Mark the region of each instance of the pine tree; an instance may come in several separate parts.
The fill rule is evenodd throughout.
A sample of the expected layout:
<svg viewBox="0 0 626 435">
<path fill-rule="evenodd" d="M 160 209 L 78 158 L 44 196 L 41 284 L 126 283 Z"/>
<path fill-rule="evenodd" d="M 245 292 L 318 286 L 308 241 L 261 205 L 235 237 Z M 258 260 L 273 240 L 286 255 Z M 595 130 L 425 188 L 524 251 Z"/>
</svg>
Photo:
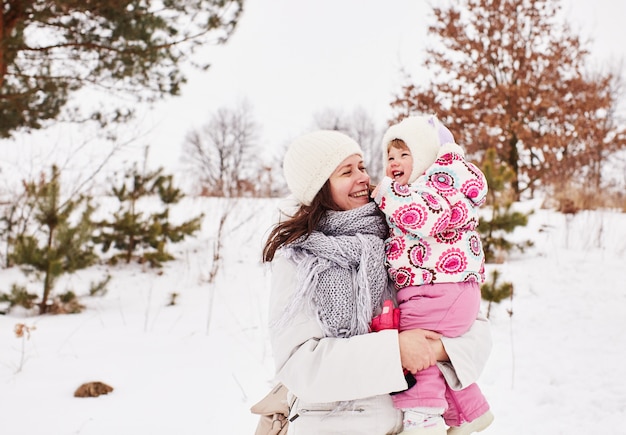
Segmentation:
<svg viewBox="0 0 626 435">
<path fill-rule="evenodd" d="M 488 319 L 490 316 L 490 311 L 493 303 L 499 303 L 503 300 L 510 297 L 512 298 L 514 289 L 513 284 L 509 282 L 499 283 L 500 273 L 498 270 L 494 270 L 491 274 L 491 281 L 483 283 L 481 286 L 481 293 L 482 299 L 488 301 L 488 304 L 486 316 Z M 512 315 L 512 308 L 509 312 L 509 315 Z"/>
<path fill-rule="evenodd" d="M 47 313 L 49 306 L 48 302 L 56 279 L 64 273 L 71 273 L 92 265 L 97 258 L 93 251 L 92 239 L 94 226 L 91 217 L 94 211 L 87 198 L 80 196 L 61 202 L 60 172 L 56 166 L 52 166 L 51 175 L 49 180 L 42 176 L 38 182 L 33 181 L 25 183 L 27 205 L 35 212 L 33 216 L 38 228 L 31 234 L 25 230 L 17 235 L 11 254 L 11 260 L 27 269 L 31 268 L 43 275 L 43 292 L 39 305 L 40 313 Z M 81 215 L 75 220 L 75 214 Z"/>
<path fill-rule="evenodd" d="M 186 80 L 182 65 L 192 59 L 195 52 L 210 45 L 225 43 L 233 32 L 243 10 L 243 0 L 178 0 L 174 1 L 136 0 L 47 0 L 4 0 L 0 14 L 0 131 L 0 138 L 9 137 L 17 130 L 33 130 L 41 128 L 58 118 L 77 121 L 93 120 L 101 124 L 122 122 L 133 114 L 135 101 L 154 101 L 169 95 L 178 95 Z M 128 104 L 121 100 L 100 105 L 71 107 L 72 95 L 82 88 L 124 97 Z M 192 64 L 201 68 L 208 68 L 205 61 Z"/>
<path fill-rule="evenodd" d="M 527 226 L 528 216 L 533 212 L 525 213 L 512 210 L 514 195 L 510 185 L 515 173 L 504 163 L 498 163 L 495 150 L 489 149 L 486 154 L 482 169 L 489 187 L 487 199 L 487 204 L 490 208 L 491 216 L 482 216 L 478 228 L 481 235 L 481 239 L 487 263 L 499 261 L 499 254 L 510 252 L 514 247 L 522 251 L 527 247 L 532 246 L 532 241 L 528 240 L 520 243 L 515 243 L 506 239 L 505 235 L 514 231 L 517 226 Z"/>
<path fill-rule="evenodd" d="M 20 306 L 30 310 L 36 304 L 37 295 L 31 293 L 23 286 L 13 283 L 9 294 L 0 292 L 0 303 L 6 304 L 6 310 L 0 311 L 0 314 L 6 314 L 11 307 Z"/>
<path fill-rule="evenodd" d="M 114 264 L 120 259 L 129 264 L 134 258 L 141 263 L 149 262 L 152 267 L 160 267 L 165 262 L 175 258 L 165 250 L 168 242 L 177 243 L 200 230 L 203 215 L 195 217 L 178 225 L 173 225 L 170 220 L 170 208 L 184 197 L 183 191 L 173 186 L 173 176 L 163 174 L 163 168 L 143 174 L 135 166 L 126 172 L 124 179 L 120 185 L 112 187 L 112 193 L 117 199 L 119 203 L 119 208 L 113 215 L 113 219 L 99 222 L 99 232 L 94 240 L 102 246 L 102 251 L 106 253 L 113 247 L 117 252 L 111 257 L 110 262 Z M 158 196 L 160 204 L 164 206 L 163 210 L 148 215 L 139 210 L 139 201 L 155 195 Z"/>
<path fill-rule="evenodd" d="M 9 253 L 11 247 L 15 239 L 15 234 L 21 222 L 18 212 L 19 204 L 22 202 L 20 197 L 13 199 L 10 204 L 1 204 L 6 206 L 2 208 L 2 216 L 0 216 L 0 239 L 6 242 L 5 244 L 4 263 L 7 268 L 11 266 L 11 261 Z"/>
</svg>

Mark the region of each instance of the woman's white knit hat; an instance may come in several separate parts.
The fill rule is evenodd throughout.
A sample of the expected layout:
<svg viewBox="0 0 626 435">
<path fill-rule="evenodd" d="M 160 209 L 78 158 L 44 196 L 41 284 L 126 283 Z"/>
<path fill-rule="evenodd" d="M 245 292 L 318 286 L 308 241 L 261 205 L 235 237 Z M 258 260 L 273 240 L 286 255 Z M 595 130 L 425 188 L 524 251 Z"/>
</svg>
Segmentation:
<svg viewBox="0 0 626 435">
<path fill-rule="evenodd" d="M 332 130 L 320 130 L 300 136 L 291 143 L 284 157 L 283 166 L 284 177 L 293 196 L 302 204 L 309 205 L 331 175 L 342 161 L 353 154 L 364 155 L 358 143 L 348 136 L 340 132 Z"/>
</svg>

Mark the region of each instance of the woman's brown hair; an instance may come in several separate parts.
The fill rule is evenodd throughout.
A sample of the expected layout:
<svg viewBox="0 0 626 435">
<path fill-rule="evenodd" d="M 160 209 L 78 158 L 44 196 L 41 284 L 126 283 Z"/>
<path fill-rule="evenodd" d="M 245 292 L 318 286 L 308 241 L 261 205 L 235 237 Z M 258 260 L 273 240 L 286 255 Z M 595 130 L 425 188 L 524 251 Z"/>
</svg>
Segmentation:
<svg viewBox="0 0 626 435">
<path fill-rule="evenodd" d="M 271 262 L 277 250 L 286 245 L 293 242 L 301 237 L 310 235 L 318 226 L 327 211 L 332 210 L 341 211 L 332 198 L 329 179 L 328 179 L 308 206 L 301 205 L 294 215 L 285 220 L 278 223 L 273 229 L 268 237 L 263 250 L 263 262 Z"/>
</svg>

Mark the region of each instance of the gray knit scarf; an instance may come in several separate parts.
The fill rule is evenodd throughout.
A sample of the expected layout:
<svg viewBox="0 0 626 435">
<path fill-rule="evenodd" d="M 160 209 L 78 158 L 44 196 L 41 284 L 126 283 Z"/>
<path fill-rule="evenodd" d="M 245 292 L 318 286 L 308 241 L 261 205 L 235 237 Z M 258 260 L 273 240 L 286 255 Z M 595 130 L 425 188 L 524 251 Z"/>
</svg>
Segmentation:
<svg viewBox="0 0 626 435">
<path fill-rule="evenodd" d="M 373 315 L 382 304 L 383 299 L 388 297 L 387 278 L 384 259 L 384 239 L 387 235 L 387 228 L 384 217 L 380 215 L 374 203 L 371 202 L 364 206 L 349 211 L 328 211 L 318 228 L 307 237 L 303 237 L 285 247 L 282 252 L 296 263 L 298 282 L 296 291 L 287 308 L 283 319 L 291 317 L 305 303 L 316 316 L 324 334 L 329 337 L 347 337 L 367 333 Z"/>
</svg>

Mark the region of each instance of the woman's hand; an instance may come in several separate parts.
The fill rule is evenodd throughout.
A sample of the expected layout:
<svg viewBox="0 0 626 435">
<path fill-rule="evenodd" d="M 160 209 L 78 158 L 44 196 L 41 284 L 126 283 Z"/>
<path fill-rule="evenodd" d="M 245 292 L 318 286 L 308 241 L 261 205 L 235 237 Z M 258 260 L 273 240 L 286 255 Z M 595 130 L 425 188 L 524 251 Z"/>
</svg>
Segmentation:
<svg viewBox="0 0 626 435">
<path fill-rule="evenodd" d="M 428 342 L 436 357 L 437 361 L 442 362 L 446 362 L 450 361 L 449 357 L 441 339 L 428 339 Z"/>
<path fill-rule="evenodd" d="M 439 340 L 441 335 L 432 331 L 420 329 L 401 331 L 399 334 L 399 341 L 401 361 L 403 367 L 414 374 L 419 371 L 436 364 L 438 355 L 440 357 L 439 351 L 434 348 L 437 346 L 431 346 L 430 340 Z"/>
</svg>

